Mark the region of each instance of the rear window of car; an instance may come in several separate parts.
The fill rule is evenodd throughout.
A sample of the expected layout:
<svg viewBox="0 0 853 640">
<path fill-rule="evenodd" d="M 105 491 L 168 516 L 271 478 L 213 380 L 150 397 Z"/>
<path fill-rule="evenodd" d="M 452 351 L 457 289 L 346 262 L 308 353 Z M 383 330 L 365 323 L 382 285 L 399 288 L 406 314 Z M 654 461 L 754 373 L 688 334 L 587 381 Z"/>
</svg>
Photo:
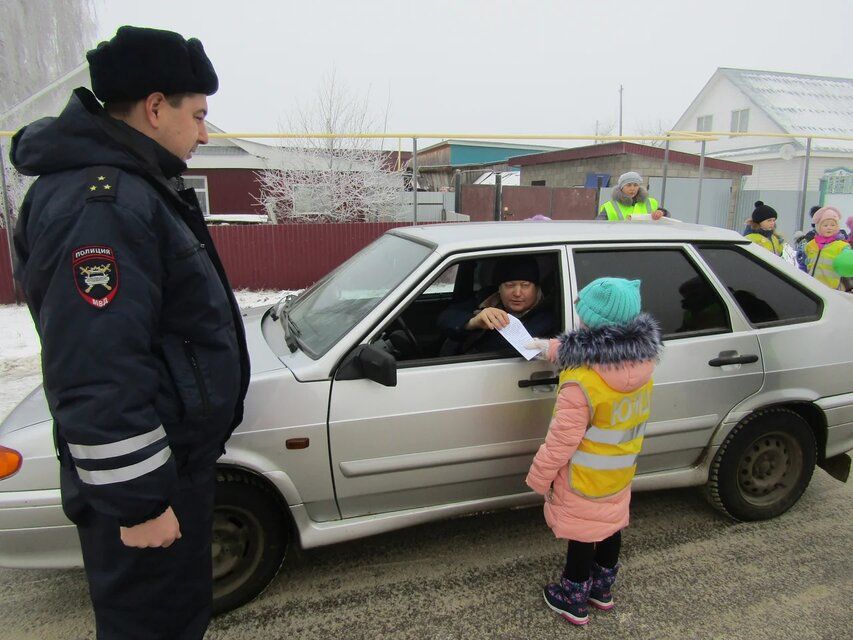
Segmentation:
<svg viewBox="0 0 853 640">
<path fill-rule="evenodd" d="M 574 250 L 574 261 L 578 290 L 600 277 L 615 277 L 641 280 L 641 293 L 643 309 L 657 320 L 661 327 L 664 338 L 671 339 L 731 332 L 727 306 L 714 288 L 681 248 L 615 249 Z"/>
<path fill-rule="evenodd" d="M 822 303 L 819 298 L 739 247 L 701 246 L 696 247 L 707 263 L 729 291 L 751 323 L 756 326 L 769 326 L 818 320 L 822 312 Z"/>
</svg>

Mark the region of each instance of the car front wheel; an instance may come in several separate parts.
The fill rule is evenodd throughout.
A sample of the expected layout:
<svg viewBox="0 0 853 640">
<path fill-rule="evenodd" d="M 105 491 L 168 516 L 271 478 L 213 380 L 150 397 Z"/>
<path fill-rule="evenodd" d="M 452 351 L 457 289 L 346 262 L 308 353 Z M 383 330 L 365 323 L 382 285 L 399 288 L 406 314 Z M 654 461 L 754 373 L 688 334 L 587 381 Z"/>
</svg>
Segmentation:
<svg viewBox="0 0 853 640">
<path fill-rule="evenodd" d="M 812 430 L 802 417 L 789 409 L 776 408 L 758 411 L 734 428 L 723 443 L 713 461 L 707 486 L 707 496 L 714 506 L 736 520 L 751 521 L 772 518 L 784 513 L 799 499 L 810 482 L 816 462 L 816 442 Z"/>
<path fill-rule="evenodd" d="M 217 479 L 213 523 L 212 555 L 213 565 L 213 614 L 217 615 L 239 607 L 259 595 L 270 584 L 282 565 L 290 536 L 287 519 L 272 489 L 253 477 L 227 470 L 217 471 Z"/>
</svg>

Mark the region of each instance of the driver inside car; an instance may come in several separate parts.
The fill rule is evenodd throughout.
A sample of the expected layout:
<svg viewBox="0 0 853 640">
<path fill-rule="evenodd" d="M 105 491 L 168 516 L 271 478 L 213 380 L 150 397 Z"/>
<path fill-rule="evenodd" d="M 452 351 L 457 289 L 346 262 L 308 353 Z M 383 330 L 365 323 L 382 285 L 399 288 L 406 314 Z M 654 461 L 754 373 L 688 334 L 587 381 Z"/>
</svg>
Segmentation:
<svg viewBox="0 0 853 640">
<path fill-rule="evenodd" d="M 509 344 L 497 330 L 509 324 L 509 315 L 513 315 L 521 321 L 531 335 L 553 335 L 555 331 L 555 320 L 553 312 L 545 302 L 540 285 L 540 274 L 538 262 L 532 256 L 512 256 L 499 259 L 496 265 L 493 280 L 499 288 L 484 299 L 471 298 L 451 305 L 438 316 L 438 328 L 447 339 L 442 349 L 442 356 L 503 351 L 511 348 Z"/>
</svg>

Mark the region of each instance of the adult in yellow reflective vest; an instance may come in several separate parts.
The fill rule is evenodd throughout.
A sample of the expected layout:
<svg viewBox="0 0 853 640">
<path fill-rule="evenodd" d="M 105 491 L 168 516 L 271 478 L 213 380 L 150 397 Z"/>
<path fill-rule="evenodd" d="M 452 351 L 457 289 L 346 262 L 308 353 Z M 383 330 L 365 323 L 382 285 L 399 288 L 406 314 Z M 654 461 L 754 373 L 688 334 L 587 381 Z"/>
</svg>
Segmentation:
<svg viewBox="0 0 853 640">
<path fill-rule="evenodd" d="M 635 217 L 650 217 L 655 220 L 668 215 L 667 211 L 659 207 L 657 200 L 651 197 L 642 185 L 643 179 L 638 172 L 628 172 L 621 175 L 618 180 L 617 185 L 612 189 L 612 199 L 602 205 L 596 218 L 598 220 L 608 220 L 612 221 L 629 220 Z"/>
<path fill-rule="evenodd" d="M 749 228 L 747 233 L 744 234 L 746 238 L 779 256 L 782 256 L 784 250 L 785 242 L 782 236 L 775 231 L 776 223 L 778 215 L 774 209 L 761 201 L 756 201 L 754 210 L 748 223 Z"/>
<path fill-rule="evenodd" d="M 847 241 L 841 236 L 840 229 L 841 212 L 836 208 L 829 205 L 818 210 L 813 217 L 816 234 L 814 238 L 807 243 L 804 249 L 807 272 L 821 282 L 833 289 L 846 290 L 842 283 L 842 275 L 837 272 L 834 265 L 835 261 L 843 251 L 852 251 Z"/>
<path fill-rule="evenodd" d="M 545 441 L 535 456 L 526 481 L 533 490 L 546 496 L 545 517 L 555 536 L 569 540 L 566 564 L 559 582 L 547 585 L 543 593 L 548 606 L 574 624 L 587 623 L 587 603 L 606 610 L 614 606 L 611 591 L 617 572 L 622 529 L 628 524 L 631 486 L 650 410 L 653 371 L 660 353 L 660 328 L 650 316 L 641 312 L 640 282 L 614 278 L 599 278 L 580 290 L 576 307 L 582 327 L 553 341 L 535 341 L 562 370 L 556 404 Z"/>
</svg>

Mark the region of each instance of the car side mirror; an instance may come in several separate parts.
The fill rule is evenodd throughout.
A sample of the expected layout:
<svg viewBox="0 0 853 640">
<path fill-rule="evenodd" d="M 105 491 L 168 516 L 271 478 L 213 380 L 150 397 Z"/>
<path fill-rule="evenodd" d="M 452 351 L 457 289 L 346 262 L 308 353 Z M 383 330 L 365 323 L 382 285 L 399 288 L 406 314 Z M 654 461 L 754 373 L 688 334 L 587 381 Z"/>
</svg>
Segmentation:
<svg viewBox="0 0 853 640">
<path fill-rule="evenodd" d="M 348 355 L 339 368 L 335 377 L 339 380 L 346 380 L 366 378 L 385 386 L 394 387 L 397 383 L 397 362 L 393 355 L 375 343 L 367 345 L 361 345 Z"/>
</svg>

